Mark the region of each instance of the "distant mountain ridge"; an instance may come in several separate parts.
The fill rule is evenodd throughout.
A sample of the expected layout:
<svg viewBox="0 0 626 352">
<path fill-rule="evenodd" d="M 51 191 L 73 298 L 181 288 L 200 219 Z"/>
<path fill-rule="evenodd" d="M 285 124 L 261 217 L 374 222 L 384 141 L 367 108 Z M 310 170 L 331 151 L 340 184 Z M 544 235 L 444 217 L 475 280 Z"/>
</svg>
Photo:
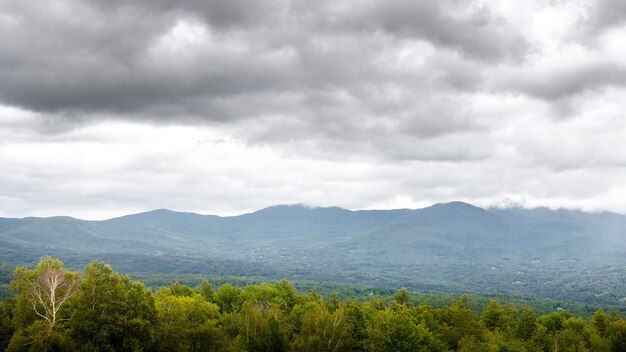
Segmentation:
<svg viewBox="0 0 626 352">
<path fill-rule="evenodd" d="M 44 255 L 59 257 L 79 266 L 94 258 L 105 260 L 127 272 L 146 273 L 186 272 L 190 273 L 283 276 L 414 285 L 430 284 L 439 287 L 490 290 L 506 281 L 506 289 L 523 292 L 532 292 L 538 288 L 526 283 L 545 277 L 547 281 L 558 274 L 583 275 L 585 270 L 601 268 L 623 273 L 626 261 L 626 216 L 612 213 L 588 213 L 583 211 L 515 208 L 501 209 L 495 208 L 485 209 L 461 202 L 434 204 L 424 209 L 370 210 L 353 211 L 335 207 L 322 208 L 299 205 L 278 205 L 243 215 L 224 217 L 161 209 L 99 221 L 88 221 L 67 217 L 0 219 L 0 261 L 12 263 L 31 263 Z"/>
</svg>

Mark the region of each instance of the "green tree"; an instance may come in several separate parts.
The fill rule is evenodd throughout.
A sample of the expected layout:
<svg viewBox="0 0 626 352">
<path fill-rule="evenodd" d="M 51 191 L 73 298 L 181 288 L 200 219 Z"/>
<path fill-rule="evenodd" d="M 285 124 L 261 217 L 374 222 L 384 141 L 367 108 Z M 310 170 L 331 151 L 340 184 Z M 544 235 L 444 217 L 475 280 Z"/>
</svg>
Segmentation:
<svg viewBox="0 0 626 352">
<path fill-rule="evenodd" d="M 507 332 L 513 329 L 515 322 L 514 318 L 511 315 L 511 311 L 502 306 L 495 300 L 491 300 L 487 306 L 484 310 L 481 319 L 485 326 L 488 330 L 493 331 L 497 329 L 503 332 Z"/>
<path fill-rule="evenodd" d="M 565 320 L 563 326 L 564 327 L 560 335 L 559 348 L 563 351 L 583 351 L 588 350 L 590 344 L 589 340 L 591 334 L 585 322 L 580 318 L 569 317 Z"/>
<path fill-rule="evenodd" d="M 363 351 L 365 347 L 364 344 L 366 339 L 368 335 L 368 322 L 362 305 L 356 302 L 352 301 L 348 301 L 345 305 L 345 309 L 346 321 L 352 326 L 353 330 L 352 334 L 354 338 L 355 342 L 355 346 L 353 348 L 354 351 Z"/>
<path fill-rule="evenodd" d="M 11 283 L 12 289 L 17 292 L 29 302 L 32 309 L 44 321 L 49 333 L 54 329 L 55 325 L 60 321 L 64 320 L 60 313 L 63 306 L 72 297 L 76 294 L 77 288 L 77 275 L 63 268 L 63 263 L 59 260 L 47 257 L 40 260 L 36 267 L 32 270 L 25 267 L 18 267 L 15 271 L 15 279 Z"/>
<path fill-rule="evenodd" d="M 344 308 L 339 308 L 332 313 L 328 311 L 323 303 L 315 303 L 312 307 L 305 312 L 302 318 L 302 325 L 300 330 L 294 341 L 294 347 L 297 351 L 312 352 L 318 352 L 331 351 L 335 352 L 350 351 L 354 343 L 352 332 L 353 328 L 347 321 Z"/>
<path fill-rule="evenodd" d="M 177 281 L 176 281 L 170 285 L 169 289 L 172 295 L 180 297 L 181 296 L 192 296 L 193 294 L 193 290 L 188 286 L 187 285 L 181 284 Z"/>
<path fill-rule="evenodd" d="M 221 286 L 220 287 L 215 295 L 216 302 L 220 307 L 222 313 L 229 313 L 235 310 L 238 299 L 241 292 L 241 289 L 230 284 L 226 283 Z"/>
<path fill-rule="evenodd" d="M 212 284 L 210 283 L 205 279 L 205 280 L 201 281 L 199 285 L 195 288 L 195 292 L 201 295 L 205 300 L 209 302 L 213 302 L 214 300 L 214 292 Z"/>
<path fill-rule="evenodd" d="M 552 333 L 563 330 L 564 326 L 565 320 L 571 317 L 570 313 L 566 311 L 562 311 L 560 312 L 555 312 L 548 315 L 543 315 L 537 319 L 537 323 L 545 326 L 548 332 Z"/>
<path fill-rule="evenodd" d="M 164 290 L 158 292 L 155 296 L 155 303 L 158 314 L 158 323 L 155 334 L 158 348 L 164 351 L 219 351 L 223 347 L 221 334 L 218 327 L 219 308 L 216 304 L 206 301 L 202 295 L 198 294 L 191 296 L 176 296 Z"/>
<path fill-rule="evenodd" d="M 441 334 L 443 340 L 451 349 L 456 350 L 459 346 L 459 342 L 463 339 L 469 341 L 484 342 L 486 329 L 478 317 L 469 307 L 467 300 L 467 296 L 463 296 L 459 302 L 454 302 L 449 306 L 445 307 L 439 311 L 438 321 L 440 322 L 437 333 Z"/>
<path fill-rule="evenodd" d="M 14 274 L 15 278 L 11 283 L 11 288 L 19 294 L 12 323 L 16 330 L 6 351 L 21 351 L 27 347 L 29 351 L 68 350 L 73 349 L 73 343 L 66 333 L 66 323 L 70 314 L 66 309 L 70 300 L 77 292 L 77 274 L 66 270 L 60 260 L 45 257 L 39 261 L 35 268 L 31 270 L 25 267 L 17 267 Z"/>
<path fill-rule="evenodd" d="M 394 300 L 395 304 L 399 305 L 403 305 L 407 307 L 412 307 L 413 303 L 411 298 L 410 295 L 406 289 L 407 288 L 401 288 L 394 296 Z"/>
<path fill-rule="evenodd" d="M 277 302 L 280 306 L 283 313 L 287 313 L 291 311 L 295 305 L 299 304 L 304 302 L 304 298 L 295 288 L 289 281 L 285 280 L 281 280 L 273 285 L 277 292 L 278 298 Z"/>
<path fill-rule="evenodd" d="M 11 339 L 15 331 L 15 328 L 12 321 L 13 319 L 13 312 L 16 306 L 16 299 L 9 299 L 3 302 L 0 302 L 0 351 L 4 351 L 8 346 Z"/>
<path fill-rule="evenodd" d="M 404 309 L 393 310 L 387 309 L 376 314 L 374 325 L 371 329 L 369 335 L 369 342 L 368 346 L 370 351 L 390 352 L 399 351 L 414 351 L 418 352 L 423 351 L 439 351 L 444 350 L 443 345 L 435 339 L 433 335 L 424 324 L 416 324 L 405 307 Z"/>
<path fill-rule="evenodd" d="M 605 337 L 606 335 L 606 331 L 608 327 L 609 323 L 609 319 L 608 315 L 604 312 L 604 309 L 600 307 L 595 313 L 592 318 L 591 321 L 591 325 L 599 334 L 601 336 Z"/>
<path fill-rule="evenodd" d="M 241 310 L 238 314 L 239 327 L 239 333 L 235 341 L 235 345 L 239 351 L 286 351 L 287 345 L 285 333 L 280 323 L 280 311 L 277 307 L 267 311 L 264 307 L 254 307 L 252 303 L 248 301 L 243 303 Z M 267 317 L 264 317 L 264 312 Z"/>
<path fill-rule="evenodd" d="M 624 319 L 620 319 L 611 322 L 607 329 L 607 335 L 611 343 L 611 352 L 626 352 L 626 322 Z"/>
<path fill-rule="evenodd" d="M 524 309 L 518 320 L 517 324 L 516 333 L 517 337 L 523 340 L 528 340 L 534 335 L 537 328 L 536 323 L 537 318 L 533 310 L 529 308 L 524 308 Z"/>
<path fill-rule="evenodd" d="M 86 267 L 80 283 L 80 293 L 77 298 L 76 311 L 70 322 L 74 337 L 83 350 L 90 351 L 138 351 L 149 348 L 153 341 L 153 331 L 157 318 L 156 308 L 151 292 L 145 289 L 141 283 L 131 281 L 127 276 L 123 276 L 113 271 L 110 266 L 98 261 L 94 261 Z"/>
</svg>

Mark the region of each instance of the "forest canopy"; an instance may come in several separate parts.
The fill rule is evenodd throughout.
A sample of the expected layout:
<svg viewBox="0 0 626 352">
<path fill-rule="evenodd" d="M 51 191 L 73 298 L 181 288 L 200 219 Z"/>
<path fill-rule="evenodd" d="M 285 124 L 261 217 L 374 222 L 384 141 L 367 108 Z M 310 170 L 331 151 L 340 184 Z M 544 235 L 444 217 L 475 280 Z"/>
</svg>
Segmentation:
<svg viewBox="0 0 626 352">
<path fill-rule="evenodd" d="M 436 351 L 626 351 L 626 320 L 615 311 L 606 313 L 601 307 L 590 317 L 576 317 L 564 309 L 540 316 L 531 308 L 505 305 L 493 299 L 480 313 L 471 309 L 468 296 L 464 296 L 448 305 L 436 308 L 424 303 L 416 305 L 407 289 L 400 289 L 388 303 L 378 297 L 363 301 L 341 300 L 334 294 L 325 300 L 315 289 L 305 293 L 299 292 L 287 280 L 249 285 L 244 288 L 225 283 L 216 289 L 205 279 L 194 287 L 174 282 L 153 292 L 141 283 L 118 273 L 105 263 L 93 261 L 80 273 L 67 270 L 61 261 L 46 256 L 34 268 L 16 267 L 11 288 L 17 295 L 0 303 L 0 349 L 10 351 Z"/>
</svg>

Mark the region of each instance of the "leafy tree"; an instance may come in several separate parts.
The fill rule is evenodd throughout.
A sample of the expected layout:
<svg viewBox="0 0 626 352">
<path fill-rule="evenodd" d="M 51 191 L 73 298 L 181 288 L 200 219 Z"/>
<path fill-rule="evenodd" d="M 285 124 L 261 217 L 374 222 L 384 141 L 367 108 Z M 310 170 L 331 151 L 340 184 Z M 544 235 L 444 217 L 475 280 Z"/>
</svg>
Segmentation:
<svg viewBox="0 0 626 352">
<path fill-rule="evenodd" d="M 212 284 L 210 283 L 205 279 L 205 280 L 201 281 L 199 285 L 195 288 L 195 292 L 201 295 L 205 300 L 209 302 L 213 302 L 214 300 L 214 292 Z"/>
<path fill-rule="evenodd" d="M 189 286 L 181 284 L 177 281 L 175 281 L 169 288 L 171 294 L 178 297 L 182 296 L 186 296 L 188 297 L 193 295 L 193 291 L 192 290 Z"/>
<path fill-rule="evenodd" d="M 98 261 L 94 261 L 86 267 L 80 283 L 80 293 L 77 298 L 76 311 L 70 322 L 74 338 L 84 350 L 111 351 L 139 351 L 150 347 L 153 341 L 152 333 L 157 317 L 156 310 L 151 292 L 145 289 L 141 283 L 131 281 L 127 276 L 123 276 L 113 271 L 110 266 Z"/>
<path fill-rule="evenodd" d="M 67 301 L 76 294 L 77 288 L 77 275 L 64 269 L 61 261 L 47 257 L 40 260 L 36 267 L 32 270 L 25 267 L 19 267 L 15 269 L 15 279 L 11 283 L 12 288 L 28 301 L 34 313 L 44 320 L 46 326 L 49 334 L 58 322 L 65 319 L 60 315 L 60 310 Z"/>
<path fill-rule="evenodd" d="M 534 335 L 537 328 L 536 323 L 537 318 L 533 310 L 529 308 L 525 308 L 522 313 L 517 323 L 517 327 L 516 332 L 517 337 L 524 340 L 528 340 Z"/>
<path fill-rule="evenodd" d="M 463 339 L 481 342 L 485 341 L 485 329 L 482 323 L 478 317 L 469 307 L 467 296 L 463 296 L 459 302 L 455 302 L 439 311 L 439 318 L 440 324 L 437 332 L 441 334 L 443 340 L 450 348 L 456 350 L 459 346 L 459 342 Z"/>
<path fill-rule="evenodd" d="M 400 305 L 406 306 L 407 307 L 411 307 L 413 304 L 412 300 L 406 288 L 401 288 L 394 296 L 394 300 L 395 304 Z"/>
<path fill-rule="evenodd" d="M 207 301 L 199 293 L 191 297 L 168 294 L 167 291 L 160 291 L 155 296 L 155 303 L 158 314 L 158 325 L 155 333 L 158 349 L 166 351 L 219 351 L 222 347 L 222 337 L 217 325 L 219 316 L 219 306 Z"/>
<path fill-rule="evenodd" d="M 611 346 L 612 348 L 611 342 L 610 340 L 601 336 L 596 332 L 595 332 L 593 333 L 592 333 L 589 339 L 590 349 L 588 350 L 595 352 L 611 352 Z"/>
<path fill-rule="evenodd" d="M 4 351 L 8 346 L 11 339 L 15 331 L 15 328 L 12 321 L 13 317 L 13 311 L 16 305 L 16 299 L 9 299 L 3 302 L 0 302 L 0 351 Z"/>
<path fill-rule="evenodd" d="M 280 325 L 280 312 L 276 309 L 267 312 L 268 319 L 265 318 L 261 310 L 253 306 L 251 302 L 244 302 L 238 315 L 239 319 L 239 333 L 235 341 L 235 345 L 239 351 L 287 351 L 286 335 Z"/>
<path fill-rule="evenodd" d="M 599 334 L 599 335 L 604 337 L 606 336 L 606 332 L 609 324 L 609 319 L 608 315 L 604 312 L 604 309 L 600 307 L 595 313 L 592 318 L 591 321 L 591 325 Z"/>
<path fill-rule="evenodd" d="M 304 298 L 295 288 L 289 281 L 285 280 L 281 280 L 273 285 L 277 292 L 278 298 L 281 299 L 277 302 L 281 305 L 280 306 L 283 313 L 286 313 L 291 311 L 295 305 L 304 302 Z"/>
<path fill-rule="evenodd" d="M 457 352 L 491 352 L 492 348 L 488 344 L 483 341 L 476 338 L 476 336 L 471 336 L 467 335 L 469 336 L 464 336 L 460 339 L 458 343 L 458 347 Z"/>
<path fill-rule="evenodd" d="M 353 328 L 347 321 L 343 306 L 332 313 L 330 313 L 322 303 L 315 303 L 309 310 L 305 312 L 302 321 L 302 326 L 298 335 L 295 337 L 294 344 L 295 349 L 299 351 L 310 352 L 317 352 L 332 351 L 337 352 L 346 351 L 350 351 L 354 343 L 352 334 Z"/>
<path fill-rule="evenodd" d="M 579 318 L 569 317 L 564 322 L 564 328 L 560 335 L 559 348 L 564 351 L 583 351 L 588 349 L 589 345 L 590 332 L 584 321 Z"/>
<path fill-rule="evenodd" d="M 612 352 L 626 352 L 626 322 L 623 318 L 619 320 L 616 320 L 610 323 L 607 331 L 607 335 L 611 343 L 612 348 L 611 349 Z"/>
<path fill-rule="evenodd" d="M 555 312 L 548 315 L 541 316 L 537 319 L 537 323 L 538 323 L 546 327 L 547 331 L 551 333 L 557 332 L 563 330 L 564 326 L 565 320 L 571 317 L 570 313 L 566 311 L 562 311 L 560 312 Z"/>
<path fill-rule="evenodd" d="M 368 334 L 368 322 L 362 305 L 357 303 L 353 301 L 348 301 L 345 305 L 345 309 L 346 321 L 351 325 L 353 329 L 352 334 L 355 340 L 355 345 L 353 348 L 354 351 L 363 351 L 365 347 L 364 343 L 367 338 Z"/>
<path fill-rule="evenodd" d="M 374 325 L 370 331 L 369 348 L 372 351 L 390 352 L 395 351 L 439 351 L 444 350 L 443 345 L 435 339 L 433 335 L 424 324 L 416 324 L 411 317 L 406 308 L 397 310 L 386 310 L 379 312 L 376 316 Z"/>
<path fill-rule="evenodd" d="M 12 289 L 19 294 L 12 323 L 16 330 L 10 341 L 7 351 L 20 351 L 26 349 L 33 351 L 41 351 L 56 350 L 60 351 L 73 349 L 73 343 L 65 334 L 65 325 L 70 313 L 63 309 L 68 306 L 70 299 L 77 293 L 77 275 L 63 268 L 63 262 L 46 256 L 39 261 L 35 268 L 31 270 L 25 267 L 17 267 L 14 274 L 15 278 L 11 283 Z"/>
<path fill-rule="evenodd" d="M 327 306 L 328 309 L 331 313 L 338 309 L 341 305 L 341 304 L 338 298 L 337 293 L 336 291 L 333 291 L 331 295 L 331 298 Z"/>
<path fill-rule="evenodd" d="M 215 295 L 216 302 L 220 307 L 221 313 L 228 313 L 233 312 L 236 307 L 236 303 L 241 292 L 241 289 L 230 284 L 226 283 L 221 286 L 220 287 Z"/>
<path fill-rule="evenodd" d="M 435 331 L 438 327 L 440 323 L 437 319 L 435 315 L 435 310 L 429 305 L 424 303 L 412 311 L 414 315 L 417 322 L 422 323 L 431 331 Z"/>
</svg>

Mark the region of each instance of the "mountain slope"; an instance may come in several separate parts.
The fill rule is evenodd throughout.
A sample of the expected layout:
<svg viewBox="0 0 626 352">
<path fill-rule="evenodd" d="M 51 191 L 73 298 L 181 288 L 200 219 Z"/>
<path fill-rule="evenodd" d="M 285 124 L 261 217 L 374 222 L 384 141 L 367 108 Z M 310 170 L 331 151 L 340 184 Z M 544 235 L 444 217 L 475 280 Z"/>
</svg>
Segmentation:
<svg viewBox="0 0 626 352">
<path fill-rule="evenodd" d="M 33 261 L 45 254 L 77 261 L 99 258 L 120 266 L 129 272 L 212 272 L 244 274 L 249 271 L 269 275 L 412 284 L 417 280 L 426 287 L 477 289 L 492 289 L 504 285 L 511 290 L 534 292 L 542 288 L 540 280 L 553 282 L 552 277 L 568 275 L 606 276 L 608 272 L 623 272 L 626 260 L 626 217 L 618 214 L 542 209 L 482 209 L 463 202 L 453 202 L 420 209 L 350 211 L 342 208 L 311 208 L 299 205 L 269 207 L 253 213 L 230 217 L 175 212 L 163 209 L 101 221 L 86 221 L 67 217 L 0 219 L 0 260 L 13 263 Z"/>
</svg>

